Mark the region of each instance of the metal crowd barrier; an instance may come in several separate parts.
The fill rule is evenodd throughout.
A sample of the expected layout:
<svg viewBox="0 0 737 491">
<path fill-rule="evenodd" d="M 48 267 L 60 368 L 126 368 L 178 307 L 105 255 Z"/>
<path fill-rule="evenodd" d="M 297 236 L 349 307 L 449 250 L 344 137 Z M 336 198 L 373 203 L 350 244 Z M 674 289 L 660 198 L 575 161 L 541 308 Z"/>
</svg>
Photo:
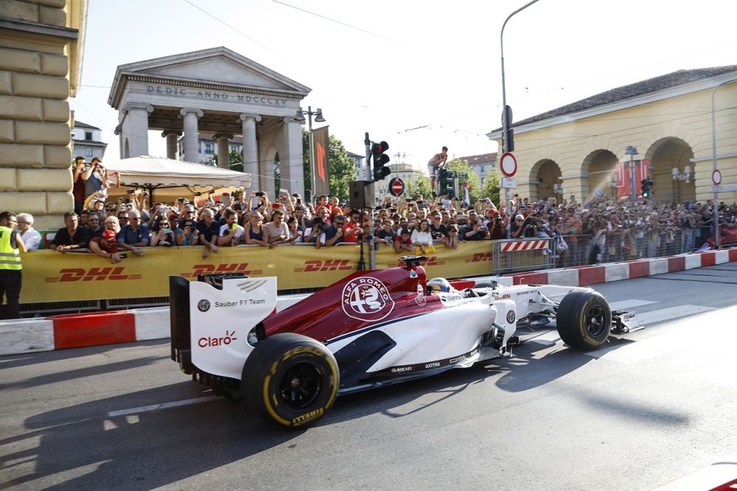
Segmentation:
<svg viewBox="0 0 737 491">
<path fill-rule="evenodd" d="M 493 248 L 493 274 L 498 275 L 537 269 L 547 269 L 551 267 L 553 257 L 551 246 L 552 239 L 534 238 L 529 238 L 525 239 L 519 239 L 499 240 L 494 243 Z"/>
</svg>

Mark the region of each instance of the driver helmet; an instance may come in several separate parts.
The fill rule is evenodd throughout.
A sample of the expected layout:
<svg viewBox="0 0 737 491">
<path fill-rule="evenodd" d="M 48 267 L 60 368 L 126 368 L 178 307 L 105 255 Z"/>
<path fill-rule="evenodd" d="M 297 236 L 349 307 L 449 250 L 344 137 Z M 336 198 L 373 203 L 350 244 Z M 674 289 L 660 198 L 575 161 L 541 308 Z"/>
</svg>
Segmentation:
<svg viewBox="0 0 737 491">
<path fill-rule="evenodd" d="M 448 280 L 444 278 L 437 277 L 428 281 L 427 283 L 428 293 L 433 294 L 440 292 L 450 292 L 452 288 Z"/>
</svg>

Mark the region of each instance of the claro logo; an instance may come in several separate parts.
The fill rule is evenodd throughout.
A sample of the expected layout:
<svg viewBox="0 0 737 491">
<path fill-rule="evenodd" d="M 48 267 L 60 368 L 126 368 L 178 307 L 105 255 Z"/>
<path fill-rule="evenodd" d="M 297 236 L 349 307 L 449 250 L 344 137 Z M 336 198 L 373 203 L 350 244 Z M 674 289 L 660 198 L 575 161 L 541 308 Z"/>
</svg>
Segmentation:
<svg viewBox="0 0 737 491">
<path fill-rule="evenodd" d="M 351 264 L 351 260 L 306 260 L 304 263 L 304 267 L 298 268 L 294 268 L 294 272 L 313 272 L 340 271 L 355 271 L 355 266 Z"/>
<path fill-rule="evenodd" d="M 230 345 L 234 341 L 238 339 L 235 336 L 235 331 L 227 331 L 226 329 L 225 335 L 221 337 L 216 337 L 204 336 L 198 339 L 197 344 L 200 348 L 217 347 Z"/>
<path fill-rule="evenodd" d="M 47 283 L 62 282 L 95 281 L 100 281 L 135 280 L 139 280 L 143 276 L 139 274 L 125 274 L 125 267 L 106 267 L 104 268 L 91 268 L 87 269 L 81 268 L 64 268 L 59 270 L 59 276 L 45 277 L 44 281 Z"/>
<path fill-rule="evenodd" d="M 426 260 L 421 262 L 421 266 L 440 266 L 445 264 L 445 260 L 440 260 L 435 256 L 427 256 Z M 405 267 L 406 263 L 400 259 L 395 266 L 400 267 Z"/>
<path fill-rule="evenodd" d="M 262 270 L 254 269 L 249 269 L 249 263 L 231 263 L 229 264 L 221 264 L 217 265 L 203 264 L 195 264 L 193 267 L 191 272 L 182 273 L 181 276 L 188 278 L 195 278 L 202 274 L 236 273 L 242 273 L 245 275 L 255 275 L 262 274 Z"/>
<path fill-rule="evenodd" d="M 475 253 L 477 254 L 473 254 L 472 258 L 468 259 L 464 259 L 466 263 L 491 262 L 493 259 L 493 254 L 491 253 Z"/>
</svg>

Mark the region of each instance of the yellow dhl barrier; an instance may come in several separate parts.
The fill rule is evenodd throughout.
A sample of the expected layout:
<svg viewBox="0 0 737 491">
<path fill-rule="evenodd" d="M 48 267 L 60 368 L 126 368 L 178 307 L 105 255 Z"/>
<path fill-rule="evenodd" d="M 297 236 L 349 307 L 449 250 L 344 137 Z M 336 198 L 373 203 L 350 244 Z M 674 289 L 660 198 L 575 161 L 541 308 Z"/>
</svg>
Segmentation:
<svg viewBox="0 0 737 491">
<path fill-rule="evenodd" d="M 242 273 L 249 276 L 277 276 L 279 290 L 323 287 L 337 281 L 356 270 L 360 255 L 360 246 L 346 245 L 318 249 L 307 245 L 282 245 L 272 249 L 256 246 L 223 247 L 206 259 L 202 259 L 202 247 L 161 248 L 143 248 L 144 254 L 141 258 L 130 253 L 122 262 L 115 264 L 90 253 L 72 253 L 62 254 L 49 250 L 33 251 L 22 255 L 23 273 L 22 303 L 60 302 L 64 301 L 156 297 L 168 296 L 168 276 L 179 275 L 194 280 L 199 274 L 222 273 Z M 429 278 L 437 276 L 452 278 L 491 274 L 493 241 L 479 241 L 462 243 L 455 250 L 439 246 L 436 251 L 427 255 L 428 259 L 424 264 Z M 398 255 L 388 246 L 381 244 L 376 254 L 376 267 L 380 269 L 402 265 Z M 369 250 L 365 246 L 365 260 L 367 268 L 369 264 Z"/>
</svg>

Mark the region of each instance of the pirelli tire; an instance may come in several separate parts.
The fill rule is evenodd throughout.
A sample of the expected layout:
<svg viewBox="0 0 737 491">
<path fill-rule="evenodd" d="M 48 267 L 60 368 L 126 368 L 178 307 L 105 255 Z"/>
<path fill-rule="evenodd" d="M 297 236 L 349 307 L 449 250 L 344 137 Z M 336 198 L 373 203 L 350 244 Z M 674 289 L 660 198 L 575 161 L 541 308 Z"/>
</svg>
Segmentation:
<svg viewBox="0 0 737 491">
<path fill-rule="evenodd" d="M 340 383 L 338 365 L 333 355 L 325 346 L 311 338 L 293 333 L 280 333 L 268 337 L 257 345 L 248 358 L 244 366 L 241 381 L 246 404 L 267 421 L 280 427 L 293 429 L 306 428 L 322 418 L 335 401 Z"/>
<path fill-rule="evenodd" d="M 585 351 L 595 350 L 607 341 L 610 333 L 612 318 L 611 308 L 605 298 L 600 293 L 583 290 L 573 290 L 564 297 L 558 308 L 556 318 L 557 330 L 564 343 L 573 348 Z"/>
</svg>

